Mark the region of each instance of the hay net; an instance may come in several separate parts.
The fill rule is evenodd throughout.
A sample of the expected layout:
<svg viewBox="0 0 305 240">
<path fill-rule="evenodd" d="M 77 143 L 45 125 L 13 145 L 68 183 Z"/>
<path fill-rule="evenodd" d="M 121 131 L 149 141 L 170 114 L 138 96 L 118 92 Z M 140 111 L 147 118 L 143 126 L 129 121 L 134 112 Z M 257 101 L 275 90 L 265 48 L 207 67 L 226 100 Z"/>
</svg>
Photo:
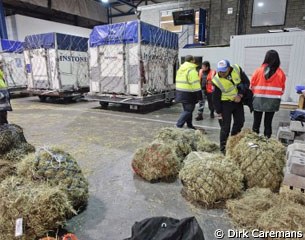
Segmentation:
<svg viewBox="0 0 305 240">
<path fill-rule="evenodd" d="M 192 151 L 197 151 L 214 152 L 220 149 L 217 144 L 209 141 L 199 130 L 194 131 L 190 129 L 170 128 L 163 128 L 155 135 L 154 139 L 165 143 L 171 145 L 179 158 L 182 162 L 188 154 Z"/>
<path fill-rule="evenodd" d="M 19 148 L 19 145 L 23 143 L 27 143 L 23 133 L 23 129 L 19 126 L 14 124 L 5 124 L 0 126 L 0 154 L 6 153 L 7 152 L 13 148 Z"/>
<path fill-rule="evenodd" d="M 166 180 L 173 177 L 176 177 L 180 169 L 181 165 L 180 161 L 173 150 L 171 146 L 161 142 L 154 141 L 144 147 L 137 150 L 132 161 L 132 167 L 136 174 L 149 181 L 160 180 Z"/>
<path fill-rule="evenodd" d="M 73 206 L 76 210 L 81 207 L 83 207 L 87 204 L 88 196 L 88 182 L 84 176 L 81 169 L 74 158 L 68 153 L 56 148 L 43 147 L 39 147 L 34 154 L 28 155 L 18 166 L 17 170 L 18 174 L 37 181 L 47 181 L 51 186 L 55 186 L 59 185 L 63 191 L 67 192 L 69 199 L 73 204 Z"/>
<path fill-rule="evenodd" d="M 212 207 L 219 202 L 238 195 L 243 190 L 243 183 L 242 185 L 243 176 L 238 167 L 229 161 L 225 160 L 223 155 L 200 152 L 192 152 L 187 157 L 184 163 L 184 167 L 180 170 L 179 177 L 184 187 L 183 191 L 191 201 L 198 202 L 208 207 Z"/>
<path fill-rule="evenodd" d="M 231 161 L 238 165 L 245 176 L 246 184 L 246 188 L 256 187 L 269 188 L 273 191 L 278 191 L 281 183 L 283 179 L 283 169 L 285 165 L 286 160 L 285 153 L 285 148 L 280 142 L 275 139 L 270 139 L 260 136 L 255 133 L 247 133 L 239 140 L 233 149 L 228 156 Z"/>
</svg>

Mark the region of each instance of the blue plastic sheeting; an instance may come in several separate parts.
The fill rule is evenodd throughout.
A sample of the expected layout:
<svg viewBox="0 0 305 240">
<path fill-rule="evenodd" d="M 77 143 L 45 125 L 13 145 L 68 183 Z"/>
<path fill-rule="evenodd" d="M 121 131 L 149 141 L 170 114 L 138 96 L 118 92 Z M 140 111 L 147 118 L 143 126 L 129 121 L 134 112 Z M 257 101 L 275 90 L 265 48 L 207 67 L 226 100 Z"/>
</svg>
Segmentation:
<svg viewBox="0 0 305 240">
<path fill-rule="evenodd" d="M 130 21 L 132 22 L 127 22 L 105 25 L 98 26 L 94 27 L 90 35 L 89 40 L 90 47 L 96 47 L 100 45 L 124 44 L 133 43 L 138 43 L 139 39 L 139 23 L 140 25 L 141 35 L 140 39 L 142 44 L 150 44 L 173 49 L 178 49 L 178 35 L 174 33 L 160 28 L 149 24 L 144 22 L 136 21 Z"/>
<path fill-rule="evenodd" d="M 23 51 L 23 44 L 25 43 L 18 41 L 3 39 L 1 39 L 1 47 L 3 52 L 9 52 L 22 53 Z"/>
<path fill-rule="evenodd" d="M 33 49 L 44 48 L 46 49 L 55 48 L 55 47 L 60 50 L 67 50 L 78 51 L 87 52 L 88 48 L 88 38 L 81 37 L 58 33 L 48 33 L 44 34 L 30 35 L 25 37 L 25 41 L 24 48 L 27 49 Z"/>
</svg>

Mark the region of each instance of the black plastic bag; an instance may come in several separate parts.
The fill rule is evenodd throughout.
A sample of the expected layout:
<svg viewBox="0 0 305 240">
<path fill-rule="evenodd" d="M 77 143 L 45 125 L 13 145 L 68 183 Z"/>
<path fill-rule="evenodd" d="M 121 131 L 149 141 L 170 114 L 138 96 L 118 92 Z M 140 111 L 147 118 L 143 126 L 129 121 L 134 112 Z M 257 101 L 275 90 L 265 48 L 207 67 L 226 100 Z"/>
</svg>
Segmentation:
<svg viewBox="0 0 305 240">
<path fill-rule="evenodd" d="M 123 240 L 204 240 L 204 236 L 202 231 L 195 217 L 184 218 L 180 220 L 172 218 L 166 217 L 155 217 L 151 218 L 148 218 L 134 224 L 132 228 L 132 237 Z"/>
</svg>

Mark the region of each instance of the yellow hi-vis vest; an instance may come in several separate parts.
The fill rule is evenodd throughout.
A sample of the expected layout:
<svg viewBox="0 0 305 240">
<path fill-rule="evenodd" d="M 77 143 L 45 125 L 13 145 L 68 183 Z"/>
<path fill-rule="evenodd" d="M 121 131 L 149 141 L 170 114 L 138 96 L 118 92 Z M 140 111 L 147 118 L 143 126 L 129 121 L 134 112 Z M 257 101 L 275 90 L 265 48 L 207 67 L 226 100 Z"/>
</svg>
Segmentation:
<svg viewBox="0 0 305 240">
<path fill-rule="evenodd" d="M 185 92 L 196 92 L 201 90 L 201 89 L 198 72 L 196 70 L 196 66 L 198 65 L 188 62 L 184 62 L 180 67 L 177 72 L 176 79 L 176 90 L 182 91 Z"/>
<path fill-rule="evenodd" d="M 238 92 L 237 85 L 241 82 L 240 73 L 240 67 L 236 64 L 232 66 L 233 69 L 231 73 L 232 81 L 229 80 L 225 78 L 220 78 L 217 73 L 212 80 L 213 84 L 218 87 L 221 91 L 222 93 L 221 97 L 221 101 L 233 101 L 235 96 L 239 93 Z"/>
<path fill-rule="evenodd" d="M 2 70 L 0 68 L 0 89 L 4 89 L 7 88 L 7 85 L 5 81 L 4 80 L 4 74 Z"/>
</svg>

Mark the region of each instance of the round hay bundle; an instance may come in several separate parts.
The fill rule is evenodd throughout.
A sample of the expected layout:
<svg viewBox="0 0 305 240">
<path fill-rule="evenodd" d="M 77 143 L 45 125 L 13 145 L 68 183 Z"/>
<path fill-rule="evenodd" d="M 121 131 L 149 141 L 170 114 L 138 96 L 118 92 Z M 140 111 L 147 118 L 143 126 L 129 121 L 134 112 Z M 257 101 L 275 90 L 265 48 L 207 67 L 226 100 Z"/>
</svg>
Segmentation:
<svg viewBox="0 0 305 240">
<path fill-rule="evenodd" d="M 23 129 L 19 126 L 14 124 L 5 124 L 0 126 L 0 154 L 2 154 L 8 151 L 13 148 L 18 148 L 18 145 L 22 143 L 26 143 L 26 140 L 23 133 Z"/>
<path fill-rule="evenodd" d="M 1 216 L 0 221 L 0 239 L 14 239 L 16 219 L 21 218 L 23 219 L 24 226 L 24 236 L 20 239 L 34 239 L 45 234 L 45 233 L 62 225 L 65 221 L 67 214 L 72 214 L 74 211 L 70 203 L 66 194 L 57 186 L 49 186 L 46 182 L 37 183 L 14 177 L 9 177 L 0 183 L 0 212 Z"/>
<path fill-rule="evenodd" d="M 17 166 L 17 172 L 19 176 L 23 176 L 29 179 L 36 181 L 46 181 L 52 186 L 59 186 L 61 190 L 66 193 L 74 209 L 79 210 L 83 209 L 87 205 L 88 197 L 88 182 L 84 176 L 78 164 L 74 158 L 68 153 L 56 148 L 41 148 L 36 151 L 36 154 L 30 154 L 20 162 Z"/>
<path fill-rule="evenodd" d="M 159 142 L 163 142 L 172 146 L 173 149 L 180 160 L 183 161 L 188 154 L 192 151 L 198 151 L 213 152 L 219 150 L 219 148 L 217 144 L 208 141 L 201 131 L 197 130 L 188 129 L 174 128 L 163 128 L 156 134 L 157 135 L 153 138 Z"/>
<path fill-rule="evenodd" d="M 219 152 L 220 149 L 218 144 L 214 142 L 210 142 L 207 138 L 203 133 L 197 130 L 196 129 L 195 134 L 194 142 L 195 148 L 192 150 L 197 151 L 199 151 L 211 153 L 215 153 Z"/>
<path fill-rule="evenodd" d="M 179 177 L 183 185 L 183 192 L 189 200 L 205 205 L 207 207 L 212 207 L 224 200 L 237 196 L 242 190 L 243 186 L 242 182 L 243 176 L 239 169 L 232 163 L 223 159 L 223 155 L 217 154 L 212 154 L 200 152 L 193 152 L 188 155 L 184 165 L 179 174 Z"/>
<path fill-rule="evenodd" d="M 253 131 L 250 130 L 252 129 L 243 129 L 241 132 L 236 135 L 232 136 L 229 137 L 226 144 L 226 156 L 231 156 L 234 152 L 235 147 L 236 147 L 240 140 L 246 136 Z"/>
<path fill-rule="evenodd" d="M 298 231 L 305 232 L 305 208 L 300 205 L 296 203 L 288 202 L 283 202 L 276 205 L 271 208 L 267 211 L 262 213 L 260 217 L 257 220 L 257 224 L 260 229 L 264 231 L 287 231 L 291 232 L 294 231 Z M 275 239 L 282 239 L 287 237 L 285 235 L 278 235 L 278 238 L 272 238 Z M 293 239 L 299 239 L 296 235 Z M 287 239 L 292 239 L 289 236 Z"/>
<path fill-rule="evenodd" d="M 146 180 L 151 181 L 164 180 L 166 181 L 172 178 L 176 177 L 180 169 L 181 165 L 180 161 L 177 156 L 173 150 L 171 145 L 154 141 L 146 146 L 137 150 L 133 158 L 132 163 L 132 167 L 134 172 Z"/>
<path fill-rule="evenodd" d="M 170 145 L 173 150 L 176 154 L 180 161 L 183 161 L 186 156 L 195 148 L 193 144 L 194 144 L 194 139 L 193 141 L 195 131 L 190 129 L 172 128 L 162 128 L 156 135 L 154 138 L 155 141 L 165 143 L 166 145 Z"/>
<path fill-rule="evenodd" d="M 285 165 L 285 149 L 283 145 L 278 141 L 274 139 L 268 139 L 264 137 L 259 136 L 253 133 L 249 133 L 242 138 L 241 138 L 234 149 L 234 152 L 230 153 L 230 160 L 231 160 L 238 165 L 245 176 L 246 186 L 248 188 L 256 187 L 269 188 L 273 191 L 278 191 L 281 183 L 283 179 L 283 169 Z"/>
<path fill-rule="evenodd" d="M 252 188 L 243 193 L 240 199 L 230 200 L 226 201 L 226 206 L 229 214 L 232 218 L 233 222 L 242 228 L 251 229 L 256 229 L 258 228 L 257 224 L 257 220 L 262 214 L 272 207 L 276 199 L 274 194 L 272 193 L 270 189 L 264 188 Z"/>
</svg>

